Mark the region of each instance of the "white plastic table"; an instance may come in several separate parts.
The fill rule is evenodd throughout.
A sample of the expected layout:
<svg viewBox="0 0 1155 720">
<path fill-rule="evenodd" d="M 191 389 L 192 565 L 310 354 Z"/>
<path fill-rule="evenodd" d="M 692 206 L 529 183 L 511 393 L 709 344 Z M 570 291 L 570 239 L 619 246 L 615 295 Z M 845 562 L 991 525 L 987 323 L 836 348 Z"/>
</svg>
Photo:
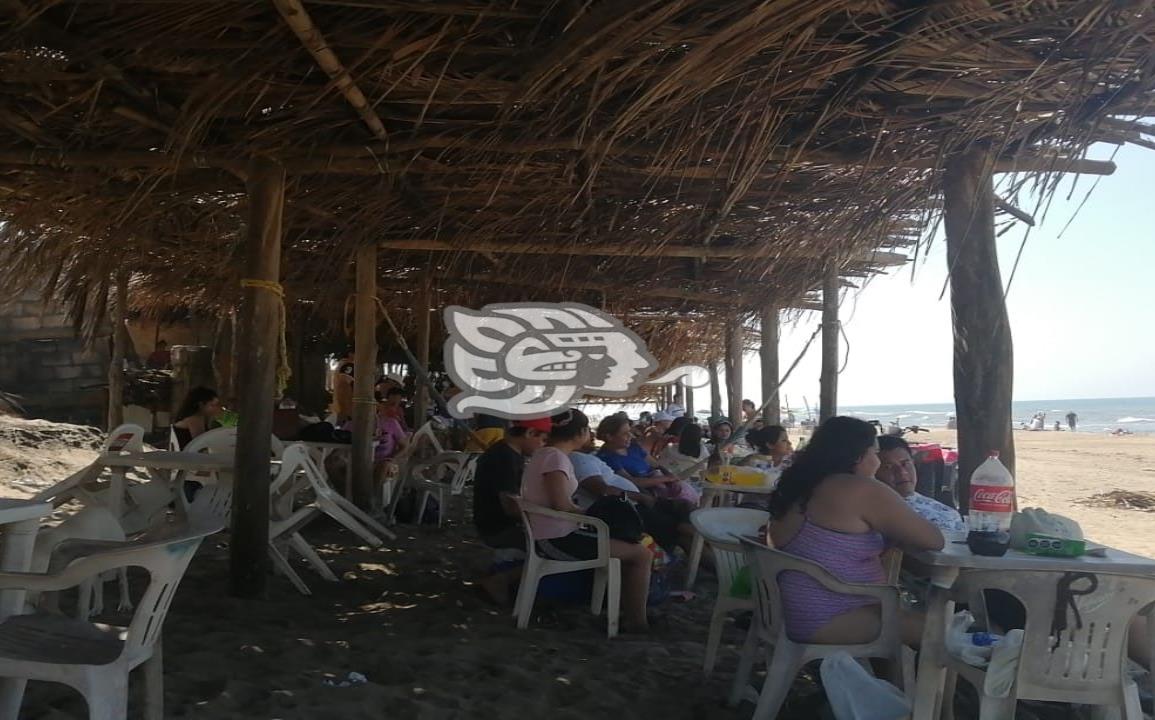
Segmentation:
<svg viewBox="0 0 1155 720">
<path fill-rule="evenodd" d="M 712 507 L 728 493 L 735 494 L 769 495 L 774 490 L 773 486 L 760 485 L 756 486 L 705 482 L 701 484 L 702 496 L 700 507 L 707 508 Z M 691 590 L 696 579 L 702 555 L 704 551 L 704 540 L 699 533 L 695 533 L 692 543 L 688 563 L 685 590 Z"/>
<path fill-rule="evenodd" d="M 49 516 L 53 510 L 52 504 L 20 499 L 0 499 L 0 531 L 2 535 L 3 548 L 0 557 L 0 570 L 7 572 L 28 572 L 31 566 L 32 556 L 40 519 Z M 26 590 L 0 590 L 0 621 L 23 612 Z"/>
<path fill-rule="evenodd" d="M 229 455 L 172 451 L 155 451 L 142 453 L 108 453 L 101 455 L 96 462 L 111 470 L 111 484 L 109 496 L 109 508 L 118 519 L 123 511 L 126 472 L 130 468 L 167 471 L 169 484 L 177 471 L 184 471 L 196 476 L 198 482 L 211 482 L 213 477 L 220 473 L 231 473 L 233 468 L 233 457 Z"/>
<path fill-rule="evenodd" d="M 926 551 L 907 554 L 931 568 L 931 583 L 926 602 L 926 619 L 920 648 L 915 699 L 912 717 L 916 720 L 937 720 L 940 716 L 945 675 L 946 652 L 944 642 L 946 623 L 953 614 L 954 604 L 950 598 L 951 590 L 960 574 L 972 569 L 1016 571 L 1045 571 L 1059 573 L 1076 571 L 1155 576 L 1155 560 L 1107 547 L 1104 557 L 1086 556 L 1075 558 L 1042 557 L 1012 550 L 1002 557 L 975 556 L 965 543 L 949 538 L 943 551 Z M 1155 623 L 1149 623 L 1151 642 L 1155 647 Z"/>
<path fill-rule="evenodd" d="M 28 572 L 31 568 L 32 557 L 40 519 L 52 514 L 53 506 L 49 503 L 20 499 L 0 499 L 0 529 L 3 546 L 0 556 L 0 569 L 4 572 Z M 5 678 L 0 680 L 0 718 L 16 717 L 21 703 L 26 683 L 24 679 Z M 0 592 L 0 622 L 13 615 L 23 614 L 27 591 L 20 589 L 7 589 Z"/>
</svg>

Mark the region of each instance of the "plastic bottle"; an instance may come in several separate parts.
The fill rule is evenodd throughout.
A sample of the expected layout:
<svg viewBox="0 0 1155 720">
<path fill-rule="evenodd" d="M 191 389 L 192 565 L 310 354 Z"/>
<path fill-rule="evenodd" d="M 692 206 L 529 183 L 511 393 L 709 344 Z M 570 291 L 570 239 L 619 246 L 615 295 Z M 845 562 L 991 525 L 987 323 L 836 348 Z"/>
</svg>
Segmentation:
<svg viewBox="0 0 1155 720">
<path fill-rule="evenodd" d="M 1014 477 L 998 459 L 999 451 L 991 451 L 987 460 L 978 467 L 971 476 L 969 528 L 971 532 L 1009 532 L 1015 506 L 1015 496 Z"/>
<path fill-rule="evenodd" d="M 996 645 L 1003 637 L 1000 635 L 979 631 L 970 634 L 971 643 L 975 646 L 980 647 L 988 647 Z"/>
</svg>

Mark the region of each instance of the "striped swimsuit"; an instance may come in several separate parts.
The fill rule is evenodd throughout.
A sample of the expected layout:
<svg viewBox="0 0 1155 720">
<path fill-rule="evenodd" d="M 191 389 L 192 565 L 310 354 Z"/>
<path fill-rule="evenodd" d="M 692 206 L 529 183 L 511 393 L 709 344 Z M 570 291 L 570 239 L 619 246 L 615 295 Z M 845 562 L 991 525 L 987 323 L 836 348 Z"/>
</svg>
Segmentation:
<svg viewBox="0 0 1155 720">
<path fill-rule="evenodd" d="M 782 551 L 819 564 L 839 580 L 849 583 L 886 584 L 886 575 L 879 556 L 885 549 L 885 541 L 879 532 L 845 533 L 818 526 L 805 517 L 802 527 L 790 541 L 781 547 Z M 877 603 L 873 598 L 831 592 L 803 573 L 787 571 L 778 576 L 788 637 L 797 642 L 808 642 L 817 631 L 837 616 L 858 608 Z"/>
</svg>

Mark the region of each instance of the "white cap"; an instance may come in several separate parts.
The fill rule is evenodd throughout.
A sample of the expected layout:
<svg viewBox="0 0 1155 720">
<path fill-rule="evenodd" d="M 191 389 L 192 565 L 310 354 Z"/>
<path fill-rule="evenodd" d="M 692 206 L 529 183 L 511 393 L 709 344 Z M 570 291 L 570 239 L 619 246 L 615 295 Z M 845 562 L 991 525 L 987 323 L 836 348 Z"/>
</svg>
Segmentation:
<svg viewBox="0 0 1155 720">
<path fill-rule="evenodd" d="M 664 412 L 670 415 L 672 419 L 676 419 L 676 418 L 685 416 L 685 409 L 681 405 L 675 404 L 671 404 L 666 408 Z"/>
<path fill-rule="evenodd" d="M 676 418 L 666 410 L 661 410 L 651 416 L 651 421 L 655 423 L 660 422 L 671 422 Z"/>
</svg>

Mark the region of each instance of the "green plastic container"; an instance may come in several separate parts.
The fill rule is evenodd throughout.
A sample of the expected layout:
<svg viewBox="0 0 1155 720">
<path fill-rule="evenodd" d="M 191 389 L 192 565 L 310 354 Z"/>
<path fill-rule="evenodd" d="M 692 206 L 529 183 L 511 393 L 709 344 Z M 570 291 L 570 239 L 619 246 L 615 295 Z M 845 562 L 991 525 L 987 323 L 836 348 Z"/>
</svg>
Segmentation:
<svg viewBox="0 0 1155 720">
<path fill-rule="evenodd" d="M 1023 550 L 1028 553 L 1045 556 L 1062 557 L 1078 557 L 1084 555 L 1086 551 L 1086 545 L 1084 540 L 1071 540 L 1039 533 L 1027 533 L 1026 542 Z"/>
</svg>

